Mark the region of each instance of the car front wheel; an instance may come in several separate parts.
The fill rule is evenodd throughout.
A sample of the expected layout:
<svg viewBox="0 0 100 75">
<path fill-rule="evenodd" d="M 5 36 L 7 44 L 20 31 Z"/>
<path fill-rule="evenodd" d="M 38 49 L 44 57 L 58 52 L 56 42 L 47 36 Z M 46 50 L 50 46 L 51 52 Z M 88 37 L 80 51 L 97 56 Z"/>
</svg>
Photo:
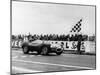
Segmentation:
<svg viewBox="0 0 100 75">
<path fill-rule="evenodd" d="M 57 55 L 61 55 L 63 53 L 61 52 L 56 52 Z"/>
<path fill-rule="evenodd" d="M 44 46 L 43 48 L 42 46 L 42 53 L 40 54 L 44 55 L 47 55 L 48 53 L 48 48 Z"/>
</svg>

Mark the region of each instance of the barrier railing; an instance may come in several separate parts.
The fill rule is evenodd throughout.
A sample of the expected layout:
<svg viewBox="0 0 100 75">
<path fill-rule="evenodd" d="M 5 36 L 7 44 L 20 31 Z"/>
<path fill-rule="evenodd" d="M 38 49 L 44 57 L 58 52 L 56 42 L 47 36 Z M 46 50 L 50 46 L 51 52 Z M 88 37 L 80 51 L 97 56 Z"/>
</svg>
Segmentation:
<svg viewBox="0 0 100 75">
<path fill-rule="evenodd" d="M 63 44 L 64 49 L 65 51 L 68 50 L 77 50 L 77 41 L 45 41 L 43 42 L 47 42 L 51 44 L 55 43 L 58 44 Z M 86 41 L 82 41 L 81 44 L 81 51 L 90 52 L 95 53 L 95 42 Z M 20 48 L 23 41 L 21 40 L 12 40 L 12 48 Z"/>
</svg>

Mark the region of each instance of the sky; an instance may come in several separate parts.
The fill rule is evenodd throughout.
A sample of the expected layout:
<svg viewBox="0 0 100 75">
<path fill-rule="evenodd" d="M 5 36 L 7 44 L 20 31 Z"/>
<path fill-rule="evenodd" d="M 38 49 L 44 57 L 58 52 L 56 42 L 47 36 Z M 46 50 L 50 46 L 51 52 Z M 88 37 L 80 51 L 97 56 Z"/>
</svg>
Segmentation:
<svg viewBox="0 0 100 75">
<path fill-rule="evenodd" d="M 44 3 L 28 2 L 24 2 L 12 1 L 12 34 L 16 34 L 14 35 L 21 34 L 29 34 L 27 33 L 36 34 L 56 34 L 60 35 L 61 34 L 66 34 L 64 35 L 70 34 L 70 31 L 77 22 L 82 18 L 82 22 L 81 31 L 82 34 L 91 35 L 95 34 L 95 7 L 91 6 L 85 6 L 73 5 L 53 4 Z"/>
</svg>

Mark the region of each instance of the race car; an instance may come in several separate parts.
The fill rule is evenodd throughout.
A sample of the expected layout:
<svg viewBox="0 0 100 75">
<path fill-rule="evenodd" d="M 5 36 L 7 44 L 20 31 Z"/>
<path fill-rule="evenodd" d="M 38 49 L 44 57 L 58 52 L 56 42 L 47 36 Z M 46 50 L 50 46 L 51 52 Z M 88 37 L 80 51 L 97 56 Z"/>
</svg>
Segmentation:
<svg viewBox="0 0 100 75">
<path fill-rule="evenodd" d="M 47 55 L 48 53 L 52 53 L 53 52 L 57 54 L 57 55 L 61 55 L 63 51 L 63 49 L 64 49 L 62 45 L 58 44 L 51 44 L 47 42 L 45 42 L 42 40 L 37 40 L 33 41 L 29 42 L 30 41 L 24 42 L 22 44 L 22 49 L 24 54 L 28 54 L 30 50 L 31 52 L 36 51 L 37 51 L 37 54 Z"/>
</svg>

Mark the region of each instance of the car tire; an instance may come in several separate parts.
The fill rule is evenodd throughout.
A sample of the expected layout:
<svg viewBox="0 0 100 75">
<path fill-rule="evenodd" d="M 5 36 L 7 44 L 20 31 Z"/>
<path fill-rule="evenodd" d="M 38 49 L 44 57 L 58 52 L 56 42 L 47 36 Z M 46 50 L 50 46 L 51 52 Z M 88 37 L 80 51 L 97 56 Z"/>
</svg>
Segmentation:
<svg viewBox="0 0 100 75">
<path fill-rule="evenodd" d="M 43 48 L 42 46 L 42 50 L 41 54 L 43 55 L 47 55 L 48 53 L 48 47 L 44 46 Z"/>
<path fill-rule="evenodd" d="M 57 55 L 61 55 L 63 53 L 61 52 L 56 52 Z"/>
<path fill-rule="evenodd" d="M 24 54 L 28 54 L 29 52 L 28 47 L 26 46 L 23 47 L 23 52 Z"/>
</svg>

